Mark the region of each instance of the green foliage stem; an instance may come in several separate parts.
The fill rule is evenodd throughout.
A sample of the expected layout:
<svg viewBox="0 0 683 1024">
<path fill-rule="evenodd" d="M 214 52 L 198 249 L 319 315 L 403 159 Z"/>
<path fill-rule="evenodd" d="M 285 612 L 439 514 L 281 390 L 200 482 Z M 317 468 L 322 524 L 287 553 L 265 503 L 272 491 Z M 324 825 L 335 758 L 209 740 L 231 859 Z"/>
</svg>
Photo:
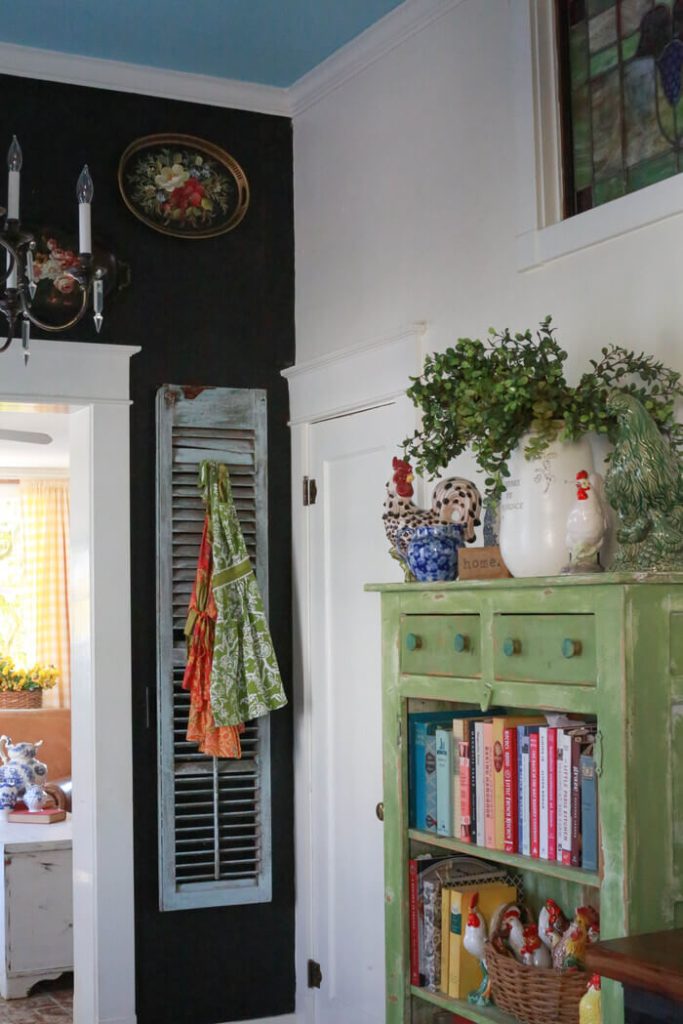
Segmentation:
<svg viewBox="0 0 683 1024">
<path fill-rule="evenodd" d="M 528 459 L 538 457 L 554 439 L 576 440 L 589 431 L 612 438 L 617 422 L 607 412 L 607 395 L 615 388 L 637 396 L 678 453 L 683 452 L 683 426 L 675 420 L 675 401 L 683 395 L 680 375 L 644 353 L 638 355 L 617 345 L 603 346 L 600 360 L 590 360 L 591 370 L 583 374 L 576 386 L 569 386 L 564 374 L 565 352 L 556 340 L 551 317 L 545 318 L 535 335 L 529 330 L 519 333 L 490 329 L 488 340 L 462 338 L 444 352 L 427 355 L 421 377 L 412 378 L 407 394 L 422 413 L 421 428 L 402 444 L 407 458 L 414 459 L 417 473 L 433 476 L 469 447 L 485 475 L 486 498 L 497 502 L 504 490 L 510 456 L 524 434 L 533 433 L 524 451 Z"/>
</svg>

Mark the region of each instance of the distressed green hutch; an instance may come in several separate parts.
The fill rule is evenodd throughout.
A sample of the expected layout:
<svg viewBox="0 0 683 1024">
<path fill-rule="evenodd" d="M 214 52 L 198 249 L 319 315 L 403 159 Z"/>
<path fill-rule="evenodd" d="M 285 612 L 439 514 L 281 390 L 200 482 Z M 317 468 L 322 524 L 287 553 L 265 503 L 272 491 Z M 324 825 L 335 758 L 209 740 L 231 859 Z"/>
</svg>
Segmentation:
<svg viewBox="0 0 683 1024">
<path fill-rule="evenodd" d="M 409 985 L 408 857 L 437 848 L 464 852 L 509 866 L 521 873 L 528 900 L 537 904 L 550 894 L 569 909 L 586 902 L 600 907 L 603 939 L 683 925 L 683 574 L 605 574 L 591 576 L 368 586 L 381 593 L 383 641 L 383 711 L 387 1024 L 427 1024 L 436 1006 L 449 1009 L 472 1021 L 514 1024 L 513 1018 L 494 1008 L 479 1008 Z M 408 828 L 407 711 L 455 702 L 476 707 L 577 712 L 597 716 L 596 768 L 599 780 L 600 870 L 594 873 L 556 863 L 483 848 Z M 621 987 L 606 981 L 603 988 L 603 1024 L 623 1024 Z"/>
</svg>

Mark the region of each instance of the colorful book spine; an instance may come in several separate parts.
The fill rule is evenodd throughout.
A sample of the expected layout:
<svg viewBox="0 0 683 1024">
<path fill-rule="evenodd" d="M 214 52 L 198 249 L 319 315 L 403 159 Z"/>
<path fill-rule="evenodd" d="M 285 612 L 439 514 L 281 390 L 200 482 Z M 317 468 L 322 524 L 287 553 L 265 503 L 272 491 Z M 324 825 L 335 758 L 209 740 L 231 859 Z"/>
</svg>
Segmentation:
<svg viewBox="0 0 683 1024">
<path fill-rule="evenodd" d="M 485 847 L 485 830 L 486 824 L 485 820 L 484 789 L 484 721 L 476 721 L 475 726 L 475 784 L 476 806 L 476 841 L 479 846 Z"/>
<path fill-rule="evenodd" d="M 452 836 L 463 840 L 463 832 L 462 817 L 463 813 L 462 800 L 462 773 L 468 771 L 469 757 L 466 765 L 461 762 L 463 746 L 467 738 L 466 721 L 461 718 L 453 720 L 452 727 L 453 780 L 453 827 Z"/>
<path fill-rule="evenodd" d="M 442 993 L 448 993 L 450 958 L 450 919 L 451 909 L 450 890 L 443 887 L 441 897 L 441 953 L 440 976 L 440 989 Z"/>
<path fill-rule="evenodd" d="M 540 846 L 539 855 L 542 860 L 548 860 L 548 735 L 548 726 L 540 726 L 539 731 L 539 832 Z"/>
<path fill-rule="evenodd" d="M 459 779 L 460 801 L 460 826 L 458 838 L 467 843 L 472 843 L 471 828 L 471 798 L 470 789 L 471 785 L 470 772 L 470 749 L 468 740 L 460 740 L 459 745 L 459 758 L 460 772 Z"/>
<path fill-rule="evenodd" d="M 517 728 L 504 728 L 503 739 L 504 761 L 504 851 L 510 853 L 516 853 L 518 848 L 518 818 L 517 814 L 518 802 L 517 769 Z"/>
<path fill-rule="evenodd" d="M 564 730 L 559 730 L 558 735 L 558 858 L 564 865 L 570 865 L 571 861 L 571 736 Z"/>
<path fill-rule="evenodd" d="M 508 724 L 508 718 L 504 716 L 498 716 L 493 719 L 493 758 L 494 780 L 494 810 L 495 820 L 494 841 L 493 848 L 500 850 L 505 850 L 505 810 L 504 787 L 504 731 Z"/>
<path fill-rule="evenodd" d="M 518 796 L 517 806 L 518 812 L 518 825 L 517 832 L 518 838 L 517 853 L 523 853 L 524 843 L 524 800 L 525 794 L 523 764 L 524 726 L 517 726 L 517 774 Z"/>
<path fill-rule="evenodd" d="M 448 711 L 411 712 L 408 717 L 408 752 L 410 777 L 409 794 L 409 823 L 412 828 L 424 828 L 424 808 L 420 813 L 422 823 L 418 824 L 418 801 L 423 799 L 425 776 L 424 751 L 424 739 L 428 727 L 452 722 L 456 716 L 460 718 L 471 716 L 471 712 L 455 712 Z"/>
<path fill-rule="evenodd" d="M 471 822 L 470 827 L 471 843 L 477 843 L 477 799 L 476 776 L 476 723 L 473 719 L 468 725 L 469 735 L 470 780 L 470 808 Z"/>
<path fill-rule="evenodd" d="M 547 731 L 547 795 L 548 829 L 547 856 L 550 861 L 555 861 L 557 852 L 557 728 L 549 727 Z"/>
<path fill-rule="evenodd" d="M 483 725 L 483 770 L 485 830 L 484 841 L 486 848 L 495 849 L 495 796 L 493 734 L 493 721 L 485 721 Z"/>
<path fill-rule="evenodd" d="M 437 828 L 437 786 L 436 763 L 436 726 L 433 724 L 427 727 L 425 741 L 425 797 L 424 830 L 435 833 Z"/>
<path fill-rule="evenodd" d="M 540 772 L 539 731 L 537 727 L 529 727 L 529 789 L 530 811 L 529 815 L 530 821 L 530 855 L 538 859 L 540 855 Z"/>
<path fill-rule="evenodd" d="M 582 742 L 578 736 L 573 736 L 571 746 L 571 849 L 570 860 L 571 866 L 578 867 L 580 863 L 581 822 L 580 818 L 581 806 L 580 783 L 580 762 Z"/>
<path fill-rule="evenodd" d="M 420 985 L 419 962 L 419 934 L 418 911 L 418 861 L 412 857 L 408 862 L 409 878 L 409 928 L 410 950 L 410 985 Z"/>
<path fill-rule="evenodd" d="M 436 784 L 436 802 L 437 834 L 448 837 L 453 835 L 453 737 L 452 726 L 438 726 L 435 732 Z"/>
<path fill-rule="evenodd" d="M 528 728 L 522 726 L 522 847 L 521 853 L 531 856 L 531 794 L 530 771 L 530 738 Z"/>
<path fill-rule="evenodd" d="M 598 868 L 598 834 L 597 811 L 597 781 L 595 771 L 595 763 L 593 757 L 588 754 L 582 754 L 580 760 L 581 788 L 582 853 L 582 861 L 581 865 L 585 870 L 597 872 Z"/>
</svg>

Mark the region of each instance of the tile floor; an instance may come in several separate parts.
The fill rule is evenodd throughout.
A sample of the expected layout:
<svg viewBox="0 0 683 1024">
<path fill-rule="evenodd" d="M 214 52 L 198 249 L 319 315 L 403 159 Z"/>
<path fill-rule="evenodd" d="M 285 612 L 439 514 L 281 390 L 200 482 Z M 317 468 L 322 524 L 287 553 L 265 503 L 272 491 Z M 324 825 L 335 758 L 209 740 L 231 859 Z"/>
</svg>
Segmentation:
<svg viewBox="0 0 683 1024">
<path fill-rule="evenodd" d="M 72 1024 L 73 1016 L 72 1010 L 73 996 L 73 975 L 67 974 L 54 981 L 42 982 L 35 986 L 27 998 L 6 1001 L 0 998 L 0 1024 Z"/>
</svg>

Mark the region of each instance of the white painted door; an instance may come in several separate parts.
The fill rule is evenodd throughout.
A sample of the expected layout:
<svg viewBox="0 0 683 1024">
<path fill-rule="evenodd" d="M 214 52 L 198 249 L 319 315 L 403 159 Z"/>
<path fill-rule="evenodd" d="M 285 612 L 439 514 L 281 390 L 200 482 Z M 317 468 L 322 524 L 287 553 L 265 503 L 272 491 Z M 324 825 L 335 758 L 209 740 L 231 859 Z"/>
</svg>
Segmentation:
<svg viewBox="0 0 683 1024">
<path fill-rule="evenodd" d="M 413 408 L 404 397 L 388 405 L 310 426 L 309 468 L 318 485 L 317 503 L 309 509 L 310 531 L 312 795 L 312 898 L 314 953 L 322 968 L 322 985 L 315 997 L 315 1024 L 384 1024 L 383 827 L 374 810 L 382 798 L 380 604 L 378 595 L 363 592 L 365 582 L 401 580 L 401 571 L 389 555 L 382 520 L 385 485 L 391 474 L 391 461 L 404 437 L 413 430 Z"/>
</svg>

